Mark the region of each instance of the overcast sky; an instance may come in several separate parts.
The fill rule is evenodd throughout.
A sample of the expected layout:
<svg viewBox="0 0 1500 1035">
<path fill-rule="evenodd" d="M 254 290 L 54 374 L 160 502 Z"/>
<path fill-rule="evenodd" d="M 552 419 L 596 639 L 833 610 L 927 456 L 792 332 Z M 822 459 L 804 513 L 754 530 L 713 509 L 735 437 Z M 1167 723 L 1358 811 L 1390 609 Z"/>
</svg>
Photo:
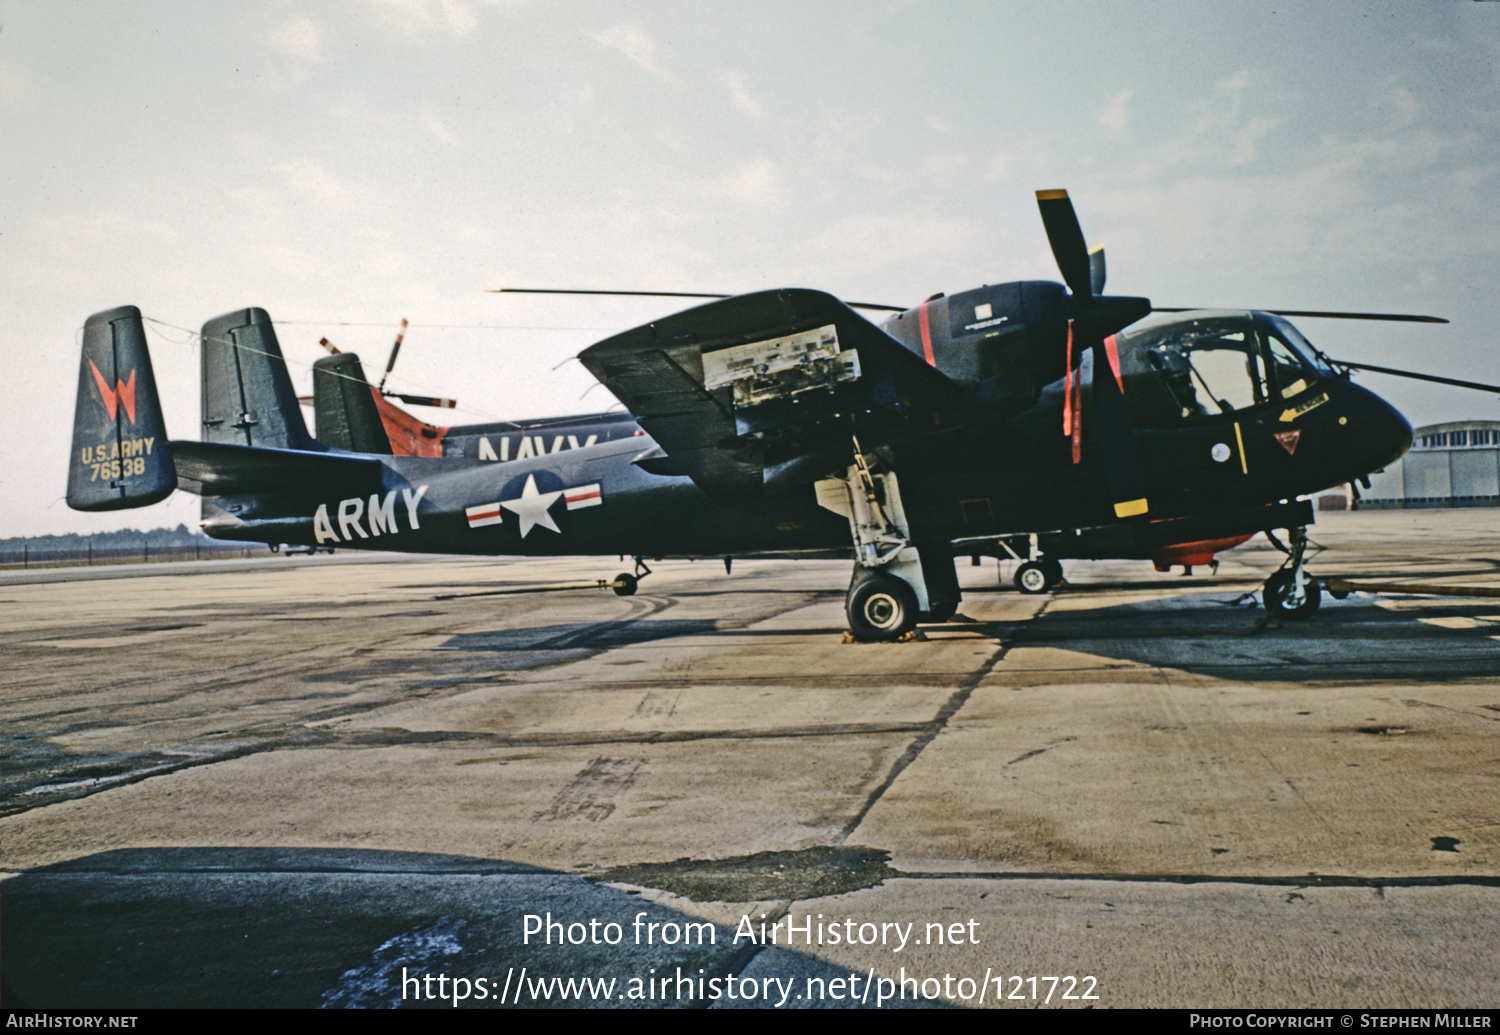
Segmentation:
<svg viewBox="0 0 1500 1035">
<path fill-rule="evenodd" d="M 503 3 L 480 0 L 338 0 L 221 4 L 0 0 L 0 338 L 11 431 L 0 481 L 0 536 L 196 522 L 197 499 L 181 493 L 154 508 L 105 516 L 75 514 L 62 502 L 82 322 L 93 312 L 133 303 L 152 319 L 151 345 L 171 435 L 197 438 L 197 329 L 211 316 L 254 304 L 271 312 L 300 391 L 324 334 L 380 368 L 400 317 L 411 320 L 396 387 L 459 397 L 457 422 L 578 412 L 614 403 L 570 357 L 594 341 L 672 310 L 669 300 L 525 299 L 483 293 L 507 285 L 736 292 L 795 285 L 893 305 L 1006 279 L 1058 279 L 1034 204 L 1036 188 L 1069 188 L 1090 243 L 1108 248 L 1111 293 L 1147 295 L 1161 305 L 1404 311 L 1447 316 L 1448 327 L 1300 320 L 1299 326 L 1334 357 L 1500 382 L 1494 326 L 1500 255 L 1500 3 L 1447 2 L 861 3 Z M 1367 374 L 1358 377 L 1418 423 L 1500 416 L 1496 397 Z"/>
</svg>

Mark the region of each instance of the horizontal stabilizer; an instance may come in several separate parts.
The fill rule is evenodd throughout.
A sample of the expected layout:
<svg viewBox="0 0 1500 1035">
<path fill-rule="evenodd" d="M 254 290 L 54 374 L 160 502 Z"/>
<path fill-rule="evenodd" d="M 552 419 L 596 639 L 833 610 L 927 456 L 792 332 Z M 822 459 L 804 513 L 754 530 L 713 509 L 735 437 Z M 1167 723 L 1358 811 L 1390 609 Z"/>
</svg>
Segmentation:
<svg viewBox="0 0 1500 1035">
<path fill-rule="evenodd" d="M 177 484 L 139 310 L 131 305 L 91 315 L 85 324 L 66 501 L 73 510 L 102 511 L 141 507 L 163 500 L 175 490 Z"/>
<path fill-rule="evenodd" d="M 318 492 L 363 491 L 380 488 L 383 466 L 379 460 L 340 454 L 251 447 L 209 442 L 175 441 L 170 444 L 175 461 L 177 477 L 185 483 L 182 487 L 203 495 L 230 495 L 296 491 L 301 487 L 315 487 Z"/>
</svg>

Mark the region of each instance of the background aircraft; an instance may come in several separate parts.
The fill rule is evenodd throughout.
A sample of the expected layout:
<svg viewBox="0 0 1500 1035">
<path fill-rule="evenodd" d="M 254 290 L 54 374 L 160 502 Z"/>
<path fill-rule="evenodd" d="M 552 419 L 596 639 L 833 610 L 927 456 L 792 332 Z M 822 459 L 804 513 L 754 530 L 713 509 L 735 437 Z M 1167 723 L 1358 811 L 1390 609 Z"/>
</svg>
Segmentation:
<svg viewBox="0 0 1500 1035">
<path fill-rule="evenodd" d="M 847 613 L 852 630 L 865 639 L 896 639 L 919 619 L 946 620 L 959 604 L 954 555 L 996 551 L 1016 535 L 1123 534 L 1144 549 L 1287 528 L 1291 545 L 1287 566 L 1268 585 L 1267 606 L 1296 613 L 1312 611 L 1318 591 L 1301 566 L 1311 507 L 1295 497 L 1360 477 L 1403 454 L 1412 432 L 1402 415 L 1320 359 L 1286 319 L 1266 313 L 1191 313 L 1168 323 L 1124 331 L 1152 310 L 1148 299 L 1103 295 L 1103 255 L 1091 261 L 1065 191 L 1038 192 L 1047 235 L 1067 286 L 1042 280 L 987 285 L 901 311 L 878 327 L 829 294 L 793 288 L 713 301 L 603 340 L 579 358 L 620 400 L 644 433 L 514 459 L 398 454 L 363 434 L 384 427 L 362 374 L 342 396 L 347 445 L 308 435 L 268 315 L 252 308 L 212 320 L 202 329 L 203 442 L 166 441 L 138 312 L 131 306 L 92 316 L 85 329 L 68 503 L 79 510 L 145 506 L 182 486 L 203 495 L 204 528 L 216 537 L 265 542 L 452 553 L 855 556 Z"/>
</svg>

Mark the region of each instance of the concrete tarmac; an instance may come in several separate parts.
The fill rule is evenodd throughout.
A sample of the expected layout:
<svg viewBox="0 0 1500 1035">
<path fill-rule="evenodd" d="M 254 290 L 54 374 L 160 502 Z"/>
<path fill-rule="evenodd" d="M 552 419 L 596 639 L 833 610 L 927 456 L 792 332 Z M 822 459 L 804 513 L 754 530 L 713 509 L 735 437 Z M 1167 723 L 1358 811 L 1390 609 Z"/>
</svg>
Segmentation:
<svg viewBox="0 0 1500 1035">
<path fill-rule="evenodd" d="M 4 1006 L 835 1007 L 1485 1007 L 1500 1000 L 1500 600 L 1355 595 L 1276 629 L 1243 597 L 1277 566 L 1280 555 L 1260 539 L 1224 556 L 1218 575 L 1159 575 L 1145 562 L 1068 562 L 1069 585 L 1037 598 L 1014 591 L 1005 565 L 959 563 L 966 596 L 958 619 L 902 644 L 843 644 L 843 562 L 663 562 L 630 599 L 597 590 L 440 597 L 612 577 L 618 561 L 350 556 L 0 573 L 5 666 L 0 939 Z M 1500 588 L 1500 514 L 1477 510 L 1325 514 L 1313 530 L 1319 575 Z"/>
</svg>

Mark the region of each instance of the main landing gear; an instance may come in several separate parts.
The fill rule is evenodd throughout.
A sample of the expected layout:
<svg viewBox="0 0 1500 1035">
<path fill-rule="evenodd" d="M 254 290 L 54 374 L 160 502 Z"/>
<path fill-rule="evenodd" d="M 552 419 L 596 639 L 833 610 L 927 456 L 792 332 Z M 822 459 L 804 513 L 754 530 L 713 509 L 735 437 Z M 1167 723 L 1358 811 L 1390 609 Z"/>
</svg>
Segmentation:
<svg viewBox="0 0 1500 1035">
<path fill-rule="evenodd" d="M 846 601 L 846 611 L 851 630 L 858 639 L 875 641 L 896 639 L 906 634 L 915 626 L 917 618 L 916 598 L 911 586 L 899 578 L 889 575 L 875 574 L 851 585 Z"/>
<path fill-rule="evenodd" d="M 1305 552 L 1308 544 L 1305 525 L 1289 529 L 1289 547 L 1285 548 L 1288 558 L 1281 568 L 1265 581 L 1262 593 L 1264 605 L 1269 615 L 1274 617 L 1307 618 L 1317 610 L 1321 601 L 1321 588 L 1319 582 L 1305 571 Z"/>
<path fill-rule="evenodd" d="M 945 622 L 955 614 L 961 597 L 950 544 L 945 540 L 915 541 L 902 504 L 897 476 L 882 453 L 864 454 L 855 439 L 855 463 L 849 467 L 845 477 L 817 482 L 818 504 L 849 519 L 857 561 L 846 600 L 846 615 L 854 637 L 866 641 L 893 641 L 912 631 L 918 621 Z"/>
</svg>

